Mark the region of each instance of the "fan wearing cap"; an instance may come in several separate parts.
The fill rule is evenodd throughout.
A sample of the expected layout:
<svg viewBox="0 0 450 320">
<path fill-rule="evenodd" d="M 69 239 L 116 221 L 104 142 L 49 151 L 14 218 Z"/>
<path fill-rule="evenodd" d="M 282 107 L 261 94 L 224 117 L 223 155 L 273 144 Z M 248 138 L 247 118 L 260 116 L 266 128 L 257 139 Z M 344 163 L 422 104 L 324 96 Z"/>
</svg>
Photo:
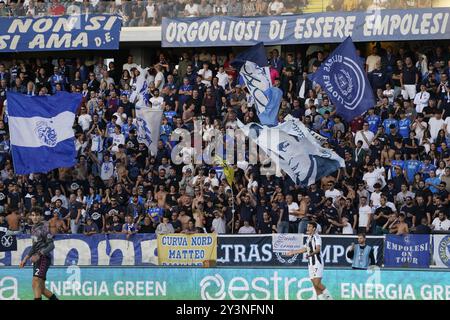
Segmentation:
<svg viewBox="0 0 450 320">
<path fill-rule="evenodd" d="M 211 184 L 210 185 L 210 190 L 215 187 L 218 187 L 220 183 L 216 176 L 216 170 L 214 169 L 210 169 L 208 175 L 204 180 L 205 185 L 207 183 Z"/>
</svg>

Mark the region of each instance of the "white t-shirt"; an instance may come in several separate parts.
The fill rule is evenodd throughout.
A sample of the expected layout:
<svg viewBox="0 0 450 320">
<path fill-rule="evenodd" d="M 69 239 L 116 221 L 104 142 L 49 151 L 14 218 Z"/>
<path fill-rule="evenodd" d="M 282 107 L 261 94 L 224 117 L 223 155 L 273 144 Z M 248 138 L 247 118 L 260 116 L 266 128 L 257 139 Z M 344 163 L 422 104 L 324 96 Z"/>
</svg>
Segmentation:
<svg viewBox="0 0 450 320">
<path fill-rule="evenodd" d="M 226 72 L 220 73 L 219 71 L 216 76 L 218 79 L 218 85 L 222 87 L 224 89 L 228 82 L 228 76 Z"/>
<path fill-rule="evenodd" d="M 434 226 L 434 230 L 439 231 L 446 231 L 450 230 L 450 220 L 446 219 L 444 221 L 440 221 L 440 220 L 438 217 L 433 220 L 432 225 Z"/>
<path fill-rule="evenodd" d="M 102 180 L 108 180 L 113 176 L 114 172 L 114 165 L 112 161 L 107 161 L 109 162 L 103 162 L 102 166 L 101 167 L 101 171 L 100 176 Z"/>
<path fill-rule="evenodd" d="M 365 131 L 365 132 L 361 130 L 362 131 L 358 131 L 355 136 L 355 145 L 358 141 L 362 141 L 363 143 L 362 148 L 366 150 L 367 150 L 371 147 L 370 146 L 369 144 L 373 141 L 374 137 L 374 133 L 373 132 L 369 130 Z M 367 140 L 367 143 L 363 136 L 363 132 Z"/>
<path fill-rule="evenodd" d="M 155 86 L 159 80 L 160 82 L 160 83 L 158 87 L 156 88 L 161 92 L 162 88 L 163 89 L 165 82 L 164 74 L 162 72 L 158 72 L 155 77 L 155 82 L 154 80 Z"/>
<path fill-rule="evenodd" d="M 128 70 L 130 73 L 130 71 L 132 68 L 136 68 L 139 66 L 135 63 L 130 63 L 132 64 L 126 63 L 123 66 L 123 70 Z"/>
<path fill-rule="evenodd" d="M 447 219 L 447 218 L 443 221 L 439 220 L 439 218 L 435 218 L 431 224 L 434 226 L 434 230 L 439 231 L 446 231 L 450 230 L 450 220 Z"/>
<path fill-rule="evenodd" d="M 297 210 L 299 209 L 299 208 L 298 204 L 295 202 L 290 203 L 292 204 L 288 204 L 289 216 L 289 221 L 295 221 L 297 220 L 297 216 L 290 213 Z"/>
<path fill-rule="evenodd" d="M 212 222 L 212 227 L 215 233 L 220 234 L 225 234 L 226 232 L 226 224 L 225 219 L 219 218 L 214 218 Z"/>
<path fill-rule="evenodd" d="M 202 76 L 204 78 L 211 78 L 212 80 L 212 71 L 208 69 L 209 70 L 202 69 L 198 71 L 198 75 Z M 201 82 L 207 86 L 207 87 L 211 86 L 211 80 L 202 80 Z"/>
<path fill-rule="evenodd" d="M 445 127 L 447 135 L 449 135 L 450 133 L 450 116 L 449 116 L 445 119 L 444 123 L 446 124 L 446 127 Z"/>
<path fill-rule="evenodd" d="M 78 117 L 78 122 L 81 127 L 83 131 L 87 131 L 89 128 L 92 121 L 92 117 L 88 114 L 83 114 Z"/>
<path fill-rule="evenodd" d="M 368 172 L 363 175 L 363 179 L 367 184 L 367 189 L 368 191 L 373 192 L 374 190 L 373 186 L 378 182 L 380 182 L 381 185 L 381 174 L 377 171 L 374 170 L 373 172 Z"/>
<path fill-rule="evenodd" d="M 284 6 L 283 2 L 279 1 L 277 2 L 273 2 L 269 4 L 269 10 L 270 12 L 274 12 L 278 14 L 284 7 Z"/>
<path fill-rule="evenodd" d="M 243 226 L 239 229 L 238 233 L 241 234 L 255 234 L 256 232 L 254 228 L 254 227 L 251 226 L 247 227 Z"/>
<path fill-rule="evenodd" d="M 153 97 L 149 100 L 151 104 L 152 109 L 161 109 L 163 108 L 164 98 L 160 96 L 156 97 Z"/>
<path fill-rule="evenodd" d="M 198 4 L 194 3 L 191 5 L 186 3 L 185 10 L 188 14 L 187 17 L 194 17 L 199 14 L 199 9 Z"/>
<path fill-rule="evenodd" d="M 379 193 L 373 192 L 370 197 L 370 199 L 374 208 L 378 208 L 381 204 L 380 205 L 380 200 L 381 198 L 382 194 L 380 191 Z"/>
<path fill-rule="evenodd" d="M 119 134 L 113 133 L 111 136 L 113 141 L 112 142 L 112 146 L 111 151 L 116 152 L 118 151 L 118 146 L 121 144 L 125 145 L 125 138 L 123 134 Z"/>
<path fill-rule="evenodd" d="M 332 198 L 334 203 L 337 198 L 341 196 L 342 196 L 342 192 L 336 189 L 331 190 L 327 190 L 325 193 L 325 197 L 328 198 Z"/>
<path fill-rule="evenodd" d="M 372 208 L 368 205 L 359 208 L 359 219 L 358 226 L 361 227 L 367 227 L 370 215 L 374 212 L 372 212 Z"/>
<path fill-rule="evenodd" d="M 433 118 L 430 118 L 428 124 L 429 124 L 430 134 L 433 141 L 437 138 L 439 130 L 441 129 L 443 124 L 445 123 L 443 119 L 439 119 L 438 121 L 435 117 L 431 117 Z"/>
<path fill-rule="evenodd" d="M 416 137 L 419 141 L 419 144 L 422 144 L 422 141 L 424 134 L 425 131 L 427 127 L 427 123 L 424 121 L 423 121 L 420 123 L 425 129 L 423 129 L 418 125 L 416 125 L 414 131 L 416 135 Z"/>
<path fill-rule="evenodd" d="M 353 230 L 352 226 L 348 221 L 345 226 L 344 226 L 342 230 L 342 234 L 348 234 L 352 235 L 354 231 Z"/>
</svg>

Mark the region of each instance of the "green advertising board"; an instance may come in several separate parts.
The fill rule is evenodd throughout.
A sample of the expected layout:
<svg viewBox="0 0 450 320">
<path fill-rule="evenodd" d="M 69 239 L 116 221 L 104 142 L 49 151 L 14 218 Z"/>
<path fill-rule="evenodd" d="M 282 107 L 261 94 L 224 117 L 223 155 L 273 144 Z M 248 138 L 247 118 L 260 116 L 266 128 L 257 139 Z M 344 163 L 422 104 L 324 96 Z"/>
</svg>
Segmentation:
<svg viewBox="0 0 450 320">
<path fill-rule="evenodd" d="M 47 287 L 63 299 L 109 300 L 118 299 L 176 300 L 180 299 L 195 300 L 302 300 L 315 299 L 315 295 L 306 269 L 250 269 L 218 268 L 160 268 L 112 267 L 100 268 L 71 266 L 67 268 L 51 268 L 48 273 Z M 367 271 L 329 268 L 325 270 L 323 280 L 335 300 L 450 300 L 450 273 L 446 271 L 386 270 L 375 269 Z M 29 268 L 21 269 L 3 266 L 0 270 L 0 300 L 12 300 L 33 299 L 31 287 L 32 270 Z"/>
</svg>

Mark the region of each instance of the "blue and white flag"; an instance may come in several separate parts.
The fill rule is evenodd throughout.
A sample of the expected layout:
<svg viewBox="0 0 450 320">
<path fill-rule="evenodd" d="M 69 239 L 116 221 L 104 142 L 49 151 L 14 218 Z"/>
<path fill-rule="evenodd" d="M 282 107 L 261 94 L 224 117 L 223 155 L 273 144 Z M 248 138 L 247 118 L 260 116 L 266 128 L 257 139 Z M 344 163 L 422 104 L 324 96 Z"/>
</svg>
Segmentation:
<svg viewBox="0 0 450 320">
<path fill-rule="evenodd" d="M 316 139 L 310 133 L 305 126 L 298 126 L 295 120 L 289 120 L 275 127 L 262 126 L 256 123 L 252 123 L 245 125 L 238 121 L 238 125 L 247 137 L 253 141 L 267 154 L 277 167 L 283 170 L 297 185 L 304 186 L 308 186 L 314 183 L 322 177 L 332 173 L 340 168 L 346 166 L 344 160 L 333 151 L 329 149 L 321 147 Z"/>
<path fill-rule="evenodd" d="M 289 114 L 285 116 L 284 120 L 287 121 L 294 121 L 296 125 L 300 127 L 303 130 L 307 130 L 315 139 L 318 144 L 322 146 L 324 143 L 328 142 L 328 139 L 311 129 L 305 126 L 303 122 L 302 122 L 298 119 L 293 117 L 293 116 Z"/>
<path fill-rule="evenodd" d="M 137 139 L 139 143 L 144 143 L 149 149 L 152 155 L 156 155 L 158 142 L 160 139 L 160 129 L 163 112 L 164 111 L 161 109 L 145 108 L 136 109 L 136 115 L 135 124 L 137 128 Z"/>
<path fill-rule="evenodd" d="M 133 83 L 132 88 L 132 92 L 130 96 L 130 101 L 136 105 L 136 109 L 141 108 L 146 106 L 145 98 L 144 96 L 147 90 L 148 85 L 147 78 L 148 71 L 140 66 L 135 67 L 139 72 L 140 73 L 135 82 Z"/>
<path fill-rule="evenodd" d="M 82 100 L 82 95 L 65 92 L 59 92 L 53 96 L 28 96 L 16 93 L 8 92 L 7 95 L 11 141 L 11 149 L 14 167 L 16 174 L 45 173 L 57 168 L 74 166 L 76 162 L 76 155 L 73 126 L 76 111 Z"/>
<path fill-rule="evenodd" d="M 364 113 L 365 111 L 374 106 L 375 102 L 373 92 L 366 74 L 360 63 L 360 57 L 357 56 L 355 47 L 350 36 L 342 44 L 337 47 L 321 65 L 315 73 L 308 75 L 309 79 L 321 85 L 321 86 L 337 109 L 337 112 L 343 116 L 347 122 Z"/>
<path fill-rule="evenodd" d="M 236 56 L 231 65 L 239 71 L 243 81 L 254 101 L 258 117 L 263 125 L 275 126 L 278 122 L 277 116 L 280 105 L 282 99 L 283 93 L 280 89 L 272 86 L 269 67 L 267 65 L 267 59 L 263 44 L 260 43 Z"/>
</svg>

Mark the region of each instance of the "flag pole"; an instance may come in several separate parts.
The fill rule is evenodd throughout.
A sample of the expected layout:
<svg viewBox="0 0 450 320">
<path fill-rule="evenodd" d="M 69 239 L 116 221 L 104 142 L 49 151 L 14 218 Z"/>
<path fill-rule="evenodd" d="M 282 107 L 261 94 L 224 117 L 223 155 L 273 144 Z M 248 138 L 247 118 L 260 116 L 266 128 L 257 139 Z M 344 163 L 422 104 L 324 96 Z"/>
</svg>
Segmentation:
<svg viewBox="0 0 450 320">
<path fill-rule="evenodd" d="M 235 222 L 234 220 L 235 216 L 235 204 L 233 188 L 234 187 L 230 186 L 231 190 L 232 198 L 232 234 L 234 234 L 234 230 Z"/>
</svg>

